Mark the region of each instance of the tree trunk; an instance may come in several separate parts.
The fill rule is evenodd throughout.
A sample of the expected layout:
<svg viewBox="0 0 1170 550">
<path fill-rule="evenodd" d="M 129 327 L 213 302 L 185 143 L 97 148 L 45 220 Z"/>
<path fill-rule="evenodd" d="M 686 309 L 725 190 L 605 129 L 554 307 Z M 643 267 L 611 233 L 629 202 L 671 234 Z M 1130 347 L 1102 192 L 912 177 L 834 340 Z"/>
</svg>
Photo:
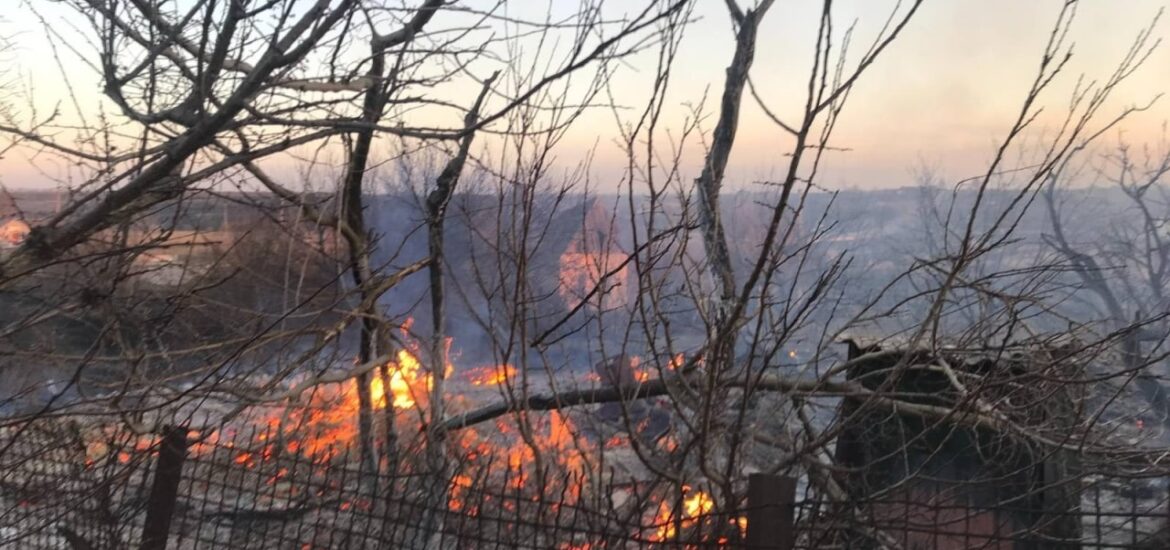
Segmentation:
<svg viewBox="0 0 1170 550">
<path fill-rule="evenodd" d="M 351 275 L 362 306 L 362 319 L 360 333 L 359 362 L 364 364 L 379 356 L 377 333 L 379 329 L 377 300 L 371 294 L 372 274 L 369 258 L 369 237 L 364 220 L 363 183 L 374 133 L 373 124 L 380 118 L 385 102 L 385 95 L 383 78 L 385 59 L 383 52 L 375 51 L 367 75 L 370 81 L 363 104 L 363 121 L 370 123 L 370 128 L 359 130 L 349 156 L 342 192 L 342 221 L 350 230 L 341 232 L 347 239 Z M 370 393 L 371 374 L 365 372 L 357 376 L 359 450 L 364 471 L 375 474 L 378 470 L 378 463 L 373 432 L 373 405 Z"/>
<path fill-rule="evenodd" d="M 444 230 L 446 210 L 464 167 L 475 132 L 471 131 L 460 140 L 458 151 L 448 162 L 436 180 L 435 188 L 428 196 L 426 202 L 427 211 L 430 296 L 432 319 L 432 331 L 430 350 L 432 384 L 430 399 L 430 421 L 428 425 L 428 457 L 435 481 L 435 504 L 431 509 L 436 510 L 446 506 L 449 476 L 445 452 L 446 431 L 444 422 L 446 418 L 444 387 L 446 363 L 445 304 L 443 263 L 444 259 Z M 473 128 L 478 120 L 480 108 L 497 73 L 486 79 L 476 101 L 465 117 L 464 124 L 467 129 Z M 441 526 L 433 526 L 430 532 L 435 533 L 429 546 L 442 548 Z"/>
</svg>

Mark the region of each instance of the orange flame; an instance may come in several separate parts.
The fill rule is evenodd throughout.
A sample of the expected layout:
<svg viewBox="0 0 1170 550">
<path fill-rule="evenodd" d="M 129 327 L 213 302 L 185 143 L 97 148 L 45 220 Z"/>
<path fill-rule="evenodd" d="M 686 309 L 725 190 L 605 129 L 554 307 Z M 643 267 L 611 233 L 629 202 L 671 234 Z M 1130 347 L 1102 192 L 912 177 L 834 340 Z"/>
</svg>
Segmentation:
<svg viewBox="0 0 1170 550">
<path fill-rule="evenodd" d="M 664 501 L 660 503 L 658 515 L 656 519 L 657 527 L 652 539 L 656 541 L 665 541 L 675 538 L 678 534 L 676 530 L 679 526 L 685 529 L 695 526 L 702 517 L 710 514 L 714 508 L 714 500 L 706 493 L 702 491 L 695 491 L 689 496 L 685 496 L 681 504 L 681 514 L 677 519 L 671 505 Z M 684 495 L 692 490 L 689 486 L 683 486 Z"/>
<path fill-rule="evenodd" d="M 626 305 L 626 294 L 614 291 L 628 276 L 628 266 L 621 265 L 625 255 L 602 250 L 602 243 L 594 243 L 593 249 L 578 240 L 571 244 L 559 259 L 559 276 L 558 293 L 569 308 L 575 307 L 599 285 L 603 285 L 602 291 L 594 294 L 592 299 L 599 299 L 604 309 Z"/>
<path fill-rule="evenodd" d="M 651 374 L 648 370 L 641 368 L 641 358 L 637 355 L 629 357 L 629 365 L 636 381 L 641 383 L 649 381 Z"/>
<path fill-rule="evenodd" d="M 489 367 L 484 367 L 475 371 L 470 374 L 470 382 L 476 386 L 496 386 L 504 383 L 516 376 L 517 372 L 513 366 L 506 364 Z"/>
<path fill-rule="evenodd" d="M 252 409 L 248 414 L 254 426 L 266 426 L 265 432 L 256 436 L 257 442 L 263 443 L 263 453 L 249 455 L 233 454 L 231 459 L 250 467 L 259 459 L 267 460 L 274 452 L 297 453 L 317 461 L 328 461 L 342 452 L 358 437 L 356 422 L 361 402 L 358 385 L 351 381 L 313 385 L 298 397 L 305 402 L 281 406 L 262 406 Z M 434 382 L 432 373 L 426 372 L 416 354 L 420 345 L 407 334 L 413 319 L 407 319 L 402 328 L 407 348 L 398 351 L 395 358 L 381 369 L 371 370 L 366 391 L 374 408 L 381 410 L 389 406 L 398 411 L 424 406 Z M 212 452 L 220 438 L 218 431 L 204 438 L 193 448 L 196 453 Z M 445 360 L 445 377 L 453 372 L 452 365 Z"/>
<path fill-rule="evenodd" d="M 421 364 L 413 354 L 403 348 L 397 355 L 397 362 L 388 363 L 387 367 L 392 405 L 395 409 L 410 409 L 417 405 L 416 395 L 422 395 L 424 387 L 428 391 L 433 384 L 430 374 L 420 376 Z M 387 407 L 387 398 L 382 376 L 378 373 L 371 378 L 369 391 L 374 408 L 381 409 Z"/>
</svg>

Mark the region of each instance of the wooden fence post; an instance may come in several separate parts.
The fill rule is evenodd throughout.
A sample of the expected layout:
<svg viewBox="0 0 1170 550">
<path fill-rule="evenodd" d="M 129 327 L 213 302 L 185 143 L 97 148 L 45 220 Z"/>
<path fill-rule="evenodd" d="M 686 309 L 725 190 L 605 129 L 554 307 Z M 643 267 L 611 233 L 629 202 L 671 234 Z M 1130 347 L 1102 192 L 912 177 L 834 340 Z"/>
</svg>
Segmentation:
<svg viewBox="0 0 1170 550">
<path fill-rule="evenodd" d="M 153 483 L 148 497 L 146 514 L 141 543 L 140 550 L 165 550 L 178 494 L 178 490 L 182 475 L 182 468 L 186 458 L 188 449 L 187 428 L 182 426 L 167 426 L 164 430 L 155 469 Z"/>
<path fill-rule="evenodd" d="M 794 511 L 796 480 L 792 478 L 763 474 L 751 474 L 748 478 L 746 547 L 751 550 L 792 550 L 795 542 L 794 523 Z"/>
</svg>

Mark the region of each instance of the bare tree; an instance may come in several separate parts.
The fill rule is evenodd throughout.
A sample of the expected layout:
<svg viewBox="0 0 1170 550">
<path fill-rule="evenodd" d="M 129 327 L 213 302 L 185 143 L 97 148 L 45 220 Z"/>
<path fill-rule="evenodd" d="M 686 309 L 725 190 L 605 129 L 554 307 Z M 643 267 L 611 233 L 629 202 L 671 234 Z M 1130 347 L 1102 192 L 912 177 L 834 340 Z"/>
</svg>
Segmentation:
<svg viewBox="0 0 1170 550">
<path fill-rule="evenodd" d="M 1097 314 L 1083 320 L 1090 323 L 1101 320 L 1105 331 L 1119 334 L 1122 361 L 1118 368 L 1129 373 L 1153 412 L 1165 426 L 1170 426 L 1170 404 L 1158 366 L 1167 334 L 1165 322 L 1168 253 L 1162 228 L 1165 222 L 1163 178 L 1170 169 L 1170 156 L 1159 150 L 1144 149 L 1138 159 L 1130 146 L 1122 142 L 1114 153 L 1104 156 L 1105 166 L 1096 172 L 1105 179 L 1105 185 L 1096 189 L 1107 205 L 1115 197 L 1124 200 L 1124 218 L 1104 228 L 1107 233 L 1094 235 L 1092 241 L 1086 242 L 1067 226 L 1074 211 L 1066 210 L 1065 205 L 1075 200 L 1077 191 L 1071 189 L 1069 180 L 1076 177 L 1073 168 L 1054 175 L 1044 191 L 1044 202 L 1050 221 L 1051 233 L 1044 235 L 1045 242 L 1066 261 L 1082 287 L 1097 297 L 1087 305 Z"/>
<path fill-rule="evenodd" d="M 341 384 L 355 397 L 357 468 L 369 493 L 388 501 L 402 479 L 427 478 L 404 491 L 424 505 L 407 545 L 443 547 L 457 494 L 502 487 L 527 503 L 563 495 L 556 507 L 530 513 L 557 522 L 563 505 L 642 527 L 647 516 L 661 523 L 635 535 L 667 543 L 685 529 L 711 528 L 704 542 L 739 539 L 747 473 L 782 473 L 803 479 L 809 497 L 849 532 L 842 544 L 909 545 L 883 527 L 884 509 L 862 505 L 868 497 L 909 496 L 934 479 L 933 460 L 957 439 L 996 451 L 979 482 L 1022 479 L 1040 464 L 1059 470 L 1037 491 L 1069 511 L 1079 493 L 1051 489 L 1078 475 L 1080 464 L 1156 472 L 1159 449 L 1129 449 L 1096 422 L 1110 405 L 1082 389 L 1097 381 L 1149 380 L 1149 359 L 1131 359 L 1132 311 L 1108 311 L 1117 324 L 1107 334 L 1045 329 L 1033 320 L 1060 312 L 1043 298 L 1057 265 L 1020 270 L 992 261 L 1009 253 L 1028 208 L 1090 144 L 1137 108 L 1101 122 L 1109 95 L 1139 69 L 1154 44 L 1152 27 L 1141 32 L 1114 74 L 1092 86 L 1077 88 L 1059 131 L 1042 139 L 1038 159 L 1011 164 L 1072 54 L 1068 38 L 1077 2 L 1062 4 L 1018 113 L 982 175 L 956 183 L 930 256 L 912 259 L 864 299 L 847 298 L 842 283 L 855 267 L 849 255 L 825 253 L 836 229 L 830 214 L 810 208 L 823 165 L 838 151 L 832 136 L 854 87 L 914 22 L 923 1 L 896 4 L 857 58 L 853 26 L 841 31 L 832 1 L 821 2 L 803 100 L 794 113 L 780 112 L 751 79 L 759 33 L 779 5 L 725 2 L 734 47 L 708 137 L 702 101 L 675 128 L 665 119 L 694 3 L 646 1 L 617 18 L 599 4 L 585 3 L 561 21 L 511 13 L 506 5 L 423 1 L 417 6 L 350 0 L 193 2 L 70 0 L 67 4 L 88 24 L 98 72 L 117 120 L 82 121 L 70 142 L 54 119 L 8 121 L 1 129 L 19 146 L 40 149 L 81 166 L 88 178 L 16 248 L 0 257 L 0 287 L 21 297 L 19 317 L 0 326 L 0 342 L 30 357 L 62 364 L 79 396 L 56 390 L 43 406 L 0 423 L 23 431 L 35 421 L 79 413 L 107 415 L 142 433 L 178 417 L 199 427 L 201 441 L 212 441 L 231 423 L 274 406 L 281 426 L 312 422 L 316 397 Z M 559 145 L 584 112 L 612 111 L 627 161 L 617 201 L 591 184 L 588 161 L 565 171 L 554 160 Z M 749 196 L 734 195 L 727 177 L 741 115 L 753 108 L 785 136 L 776 149 L 782 176 Z M 491 361 L 490 398 L 468 403 L 445 373 L 452 325 L 474 324 Z M 205 242 L 208 230 L 175 239 L 180 226 L 226 201 L 265 221 L 263 238 Z M 611 76 L 637 53 L 655 60 L 647 103 L 628 110 L 611 87 Z M 36 329 L 64 317 L 89 328 L 82 351 L 56 354 L 23 344 Z M 1161 217 L 1143 217 L 1147 245 L 1136 259 L 1162 298 Z M 240 314 L 222 322 L 231 337 L 192 345 L 192 314 L 229 311 Z M 1056 215 L 1054 244 L 1091 288 L 1101 272 L 1066 240 Z M 1136 182 L 1126 160 L 1122 187 L 1138 207 L 1146 206 L 1166 163 Z M 240 275 L 285 292 L 278 308 L 263 298 L 242 308 Z M 209 249 L 208 260 L 183 263 L 151 259 L 170 246 Z M 413 210 L 393 211 L 378 190 L 415 190 Z M 141 273 L 179 264 L 181 278 L 145 285 Z M 684 157 L 696 141 L 705 146 L 698 176 L 685 176 Z M 1062 539 L 1075 529 L 1047 518 L 1027 528 Z M 1103 369 L 1120 338 L 1127 357 L 1122 369 Z M 407 359 L 426 368 L 402 389 Z M 96 392 L 90 366 L 113 364 Z M 426 269 L 425 296 L 403 291 Z M 417 334 L 398 311 L 429 318 Z M 880 479 L 872 475 L 901 460 L 903 472 Z M 877 332 L 894 317 L 904 322 L 894 331 Z M 1102 300 L 1117 293 L 1103 282 Z M 411 249 L 416 231 L 426 245 Z"/>
</svg>

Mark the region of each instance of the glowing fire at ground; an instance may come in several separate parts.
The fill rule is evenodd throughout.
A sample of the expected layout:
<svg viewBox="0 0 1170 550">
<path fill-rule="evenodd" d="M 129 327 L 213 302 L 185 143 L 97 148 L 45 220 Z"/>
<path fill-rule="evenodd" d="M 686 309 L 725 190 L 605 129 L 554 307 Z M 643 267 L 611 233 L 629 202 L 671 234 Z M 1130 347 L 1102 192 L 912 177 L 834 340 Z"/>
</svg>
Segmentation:
<svg viewBox="0 0 1170 550">
<path fill-rule="evenodd" d="M 639 382 L 646 382 L 650 380 L 651 376 L 651 372 L 641 368 L 641 358 L 637 356 L 632 356 L 629 361 L 630 367 L 633 372 L 635 379 Z"/>
<path fill-rule="evenodd" d="M 684 355 L 680 353 L 673 356 L 663 365 L 643 361 L 642 357 L 635 355 L 629 356 L 624 366 L 620 365 L 614 366 L 618 371 L 613 376 L 621 383 L 633 382 L 644 383 L 658 377 L 661 371 L 674 371 L 684 365 Z M 594 374 L 587 380 L 594 381 L 602 381 L 603 377 Z M 624 368 L 628 368 L 632 381 L 619 371 Z"/>
<path fill-rule="evenodd" d="M 583 472 L 584 464 L 583 450 L 575 436 L 576 430 L 569 418 L 558 411 L 552 411 L 545 417 L 537 420 L 532 427 L 532 444 L 526 443 L 514 422 L 501 420 L 497 425 L 497 429 L 511 440 L 511 444 L 497 451 L 506 454 L 510 477 L 514 486 L 518 488 L 524 486 L 530 477 L 530 469 L 535 462 L 536 452 L 540 452 L 547 464 L 549 460 L 558 465 L 560 473 L 579 475 Z"/>
<path fill-rule="evenodd" d="M 469 374 L 469 379 L 473 386 L 496 386 L 503 384 L 517 375 L 516 369 L 512 365 L 503 364 L 477 369 Z"/>
<path fill-rule="evenodd" d="M 417 403 L 416 396 L 421 396 L 420 390 L 429 390 L 433 385 L 433 379 L 430 374 L 420 375 L 421 365 L 417 358 L 407 350 L 403 349 L 398 352 L 396 363 L 391 363 L 387 366 L 392 406 L 398 410 L 413 408 Z M 382 409 L 387 406 L 386 394 L 383 377 L 377 372 L 371 379 L 369 391 L 374 408 Z"/>
<path fill-rule="evenodd" d="M 565 504 L 575 504 L 581 495 L 586 453 L 591 451 L 576 435 L 576 430 L 569 418 L 554 410 L 549 414 L 531 418 L 524 431 L 510 418 L 501 418 L 495 423 L 496 434 L 479 434 L 474 430 L 465 430 L 458 433 L 458 444 L 463 450 L 464 455 L 468 460 L 502 465 L 502 469 L 495 473 L 511 491 L 534 490 L 559 494 Z M 472 478 L 465 474 L 458 474 L 451 480 L 448 508 L 471 516 L 478 515 L 478 504 L 466 502 L 466 495 L 474 484 Z M 551 468 L 552 478 L 545 477 L 542 485 L 530 484 L 537 473 L 536 468 L 538 454 L 545 468 Z M 551 486 L 570 479 L 560 490 Z M 532 436 L 527 439 L 522 435 L 522 430 Z"/>
<path fill-rule="evenodd" d="M 295 398 L 299 401 L 256 407 L 244 413 L 246 428 L 263 430 L 253 437 L 261 445 L 262 451 L 240 451 L 231 459 L 237 464 L 250 468 L 279 452 L 300 454 L 319 462 L 331 460 L 351 446 L 358 436 L 356 421 L 360 407 L 359 390 L 355 379 L 343 382 L 314 385 Z M 367 390 L 374 410 L 385 410 L 388 405 L 397 411 L 424 408 L 433 383 L 433 376 L 423 366 L 417 355 L 418 343 L 407 335 L 410 320 L 403 327 L 404 339 L 411 348 L 399 350 L 395 360 L 371 371 Z M 192 446 L 192 453 L 200 454 L 212 451 L 220 440 L 231 441 L 237 437 L 238 425 L 211 433 Z M 445 361 L 445 377 L 453 373 L 453 367 Z"/>
<path fill-rule="evenodd" d="M 193 446 L 191 452 L 198 454 L 217 450 L 227 453 L 227 462 L 246 468 L 260 468 L 282 453 L 296 453 L 320 465 L 353 448 L 358 436 L 359 391 L 367 390 L 374 409 L 386 412 L 414 410 L 425 411 L 434 380 L 431 371 L 419 361 L 419 346 L 409 344 L 414 341 L 404 336 L 407 347 L 398 351 L 393 361 L 370 372 L 369 385 L 362 389 L 353 381 L 312 386 L 294 401 L 255 408 L 250 427 L 263 430 L 250 437 L 253 444 L 234 449 L 235 428 L 223 428 Z M 554 409 L 548 413 L 501 417 L 492 425 L 452 433 L 450 442 L 470 464 L 500 464 L 509 489 L 559 493 L 565 505 L 580 502 L 592 459 L 603 450 L 630 446 L 629 435 L 618 434 L 596 444 L 581 436 L 567 415 Z M 714 512 L 715 502 L 709 494 L 684 485 L 680 501 L 668 497 L 649 507 L 643 519 L 653 520 L 648 537 L 661 542 L 683 540 L 684 532 L 702 524 Z M 484 501 L 470 497 L 481 481 L 469 470 L 454 474 L 448 494 L 448 507 L 452 511 L 475 517 Z M 679 354 L 662 361 L 630 356 L 625 366 L 636 382 L 645 382 L 684 365 L 684 356 Z M 516 368 L 508 364 L 483 366 L 467 372 L 465 379 L 473 386 L 499 386 L 518 376 Z M 426 415 L 400 415 L 398 423 L 422 422 Z M 678 444 L 668 435 L 658 444 L 667 452 Z M 271 484 L 289 473 L 284 467 L 269 478 Z M 93 461 L 106 452 L 95 446 L 88 454 Z M 392 420 L 396 415 L 379 414 L 376 421 Z M 154 441 L 138 442 L 138 449 L 148 449 Z M 445 377 L 453 373 L 453 367 L 445 360 Z M 417 432 L 414 425 L 399 433 Z M 589 548 L 588 544 L 571 548 Z"/>
<path fill-rule="evenodd" d="M 689 529 L 698 523 L 702 517 L 708 515 L 713 511 L 715 504 L 711 496 L 702 491 L 692 491 L 689 486 L 683 486 L 684 497 L 681 504 L 681 514 L 676 518 L 672 506 L 666 502 L 660 502 L 659 511 L 656 521 L 658 526 L 652 540 L 657 541 L 667 541 L 673 539 L 678 535 L 677 528 Z M 691 493 L 688 497 L 686 493 Z"/>
<path fill-rule="evenodd" d="M 307 430 L 299 447 L 300 451 L 314 457 L 331 454 L 357 440 L 356 418 L 360 409 L 360 402 L 356 382 L 316 388 L 307 408 L 307 415 L 290 414 L 292 422 L 283 422 L 287 426 L 295 426 Z M 434 383 L 433 375 L 425 371 L 416 354 L 405 348 L 397 352 L 397 360 L 371 372 L 368 390 L 372 405 L 375 410 L 384 410 L 388 405 L 399 412 L 424 407 Z M 454 368 L 447 363 L 445 376 L 449 376 Z"/>
</svg>

